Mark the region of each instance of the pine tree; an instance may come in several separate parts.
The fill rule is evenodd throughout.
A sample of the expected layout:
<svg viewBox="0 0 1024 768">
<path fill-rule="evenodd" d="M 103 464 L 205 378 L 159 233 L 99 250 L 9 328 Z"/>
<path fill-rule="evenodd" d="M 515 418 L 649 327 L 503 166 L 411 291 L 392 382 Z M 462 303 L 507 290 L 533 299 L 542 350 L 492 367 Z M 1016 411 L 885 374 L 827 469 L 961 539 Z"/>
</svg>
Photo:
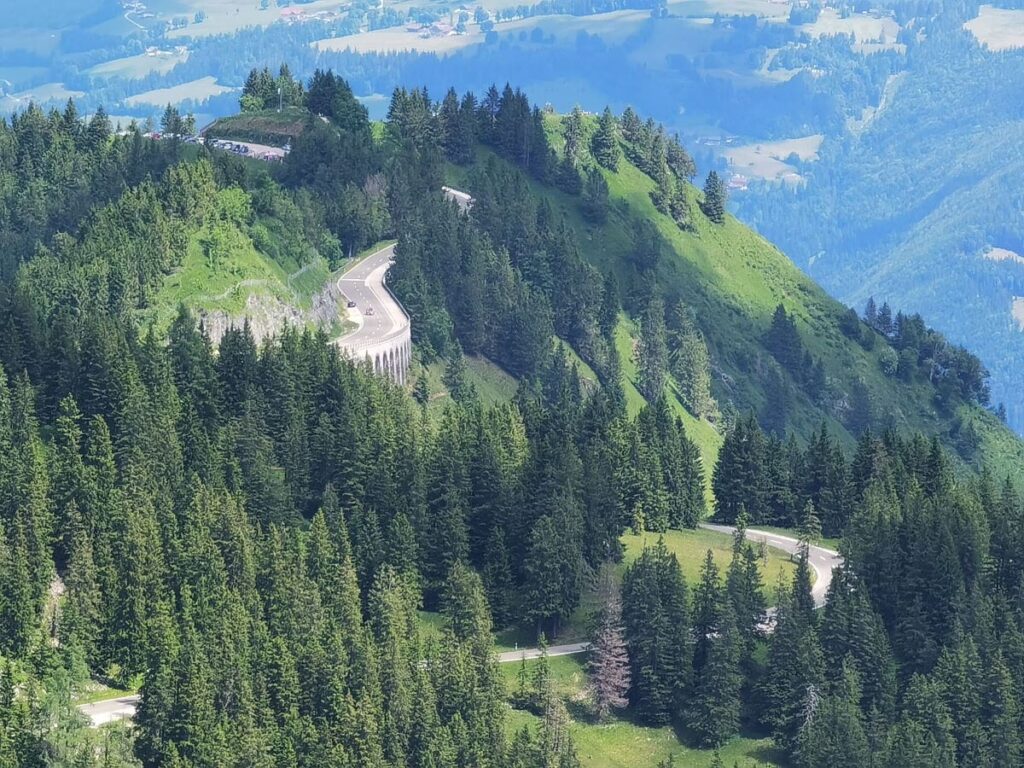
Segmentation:
<svg viewBox="0 0 1024 768">
<path fill-rule="evenodd" d="M 623 616 L 630 659 L 632 687 L 629 695 L 631 708 L 644 723 L 661 724 L 669 722 L 678 708 L 681 696 L 689 682 L 691 670 L 690 662 L 692 647 L 686 585 L 677 560 L 660 539 L 654 547 L 647 547 L 627 570 L 623 580 Z"/>
<path fill-rule="evenodd" d="M 714 637 L 708 639 L 703 666 L 696 672 L 695 689 L 686 708 L 685 716 L 688 727 L 692 729 L 700 743 L 705 746 L 718 746 L 734 736 L 739 730 L 741 707 L 740 695 L 743 679 L 740 668 L 741 643 L 731 611 L 727 605 L 722 605 Z"/>
<path fill-rule="evenodd" d="M 761 685 L 761 692 L 765 702 L 762 720 L 771 728 L 773 736 L 780 747 L 790 752 L 796 748 L 798 736 L 820 699 L 823 688 L 823 662 L 819 641 L 804 609 L 798 607 L 809 598 L 796 598 L 804 590 L 795 577 L 792 593 L 782 596 L 776 611 L 775 627 L 770 639 L 766 676 Z"/>
<path fill-rule="evenodd" d="M 603 573 L 601 590 L 603 607 L 600 613 L 598 626 L 592 643 L 593 649 L 588 664 L 591 691 L 594 699 L 595 711 L 599 720 L 606 720 L 613 709 L 621 709 L 627 706 L 630 681 L 629 659 L 622 620 L 622 603 L 618 588 L 613 579 L 610 569 L 606 568 Z"/>
<path fill-rule="evenodd" d="M 733 613 L 741 645 L 741 660 L 745 665 L 752 655 L 766 615 L 766 605 L 757 554 L 745 537 L 746 515 L 744 510 L 737 521 L 732 551 L 732 557 L 726 579 L 726 593 Z"/>
<path fill-rule="evenodd" d="M 725 213 L 726 191 L 725 186 L 715 170 L 711 170 L 708 175 L 704 187 L 704 194 L 703 209 L 706 216 L 714 223 L 721 224 L 725 222 Z"/>
<path fill-rule="evenodd" d="M 894 331 L 894 326 L 891 308 L 887 302 L 883 302 L 883 306 L 879 309 L 876 322 L 876 330 L 885 337 L 890 337 Z"/>
<path fill-rule="evenodd" d="M 463 563 L 457 561 L 453 566 L 444 588 L 442 603 L 442 609 L 450 624 L 455 638 L 460 641 L 489 637 L 491 630 L 491 617 L 479 575 Z"/>
<path fill-rule="evenodd" d="M 603 223 L 607 220 L 609 205 L 609 192 L 608 185 L 601 171 L 596 168 L 591 168 L 587 170 L 582 190 L 581 206 L 584 215 L 589 221 L 599 224 Z"/>
<path fill-rule="evenodd" d="M 866 302 L 863 319 L 866 324 L 873 329 L 877 329 L 878 310 L 874 299 L 872 295 Z"/>
<path fill-rule="evenodd" d="M 860 694 L 856 674 L 848 669 L 840 689 L 819 701 L 810 712 L 800 732 L 797 745 L 796 763 L 804 768 L 815 768 L 828 765 L 843 765 L 852 768 L 869 768 L 875 764 L 862 723 L 862 718 L 858 705 Z"/>
<path fill-rule="evenodd" d="M 602 166 L 614 172 L 617 170 L 621 154 L 618 144 L 618 130 L 616 120 L 610 109 L 607 105 L 598 121 L 598 127 L 591 140 L 591 151 L 595 160 Z"/>
<path fill-rule="evenodd" d="M 641 321 L 639 339 L 637 345 L 637 362 L 640 391 L 648 401 L 654 401 L 660 396 L 665 386 L 668 358 L 664 314 L 664 305 L 660 299 L 655 298 L 650 301 L 645 310 Z"/>
<path fill-rule="evenodd" d="M 585 135 L 586 131 L 582 111 L 576 105 L 567 117 L 563 118 L 562 125 L 565 143 L 564 152 L 564 159 L 571 168 L 578 171 L 582 164 L 585 145 Z"/>
<path fill-rule="evenodd" d="M 673 309 L 671 321 L 672 331 L 669 344 L 671 351 L 671 370 L 678 387 L 683 403 L 691 413 L 699 418 L 714 419 L 717 415 L 717 406 L 711 392 L 711 372 L 709 351 L 703 334 L 697 329 L 692 310 L 680 301 Z"/>
</svg>

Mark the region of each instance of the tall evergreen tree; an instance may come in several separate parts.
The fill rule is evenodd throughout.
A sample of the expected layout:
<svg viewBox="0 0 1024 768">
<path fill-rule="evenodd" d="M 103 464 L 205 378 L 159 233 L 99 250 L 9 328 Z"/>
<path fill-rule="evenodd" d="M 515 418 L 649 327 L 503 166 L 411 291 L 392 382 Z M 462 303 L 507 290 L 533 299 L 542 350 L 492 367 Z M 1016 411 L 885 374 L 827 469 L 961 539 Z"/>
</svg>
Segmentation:
<svg viewBox="0 0 1024 768">
<path fill-rule="evenodd" d="M 706 216 L 714 223 L 721 224 L 725 222 L 725 214 L 726 190 L 725 185 L 715 170 L 711 170 L 708 175 L 704 187 L 704 194 L 703 209 Z"/>
<path fill-rule="evenodd" d="M 614 172 L 618 169 L 618 164 L 621 157 L 621 151 L 618 144 L 618 129 L 617 122 L 610 108 L 606 106 L 598 121 L 597 129 L 591 139 L 591 151 L 595 160 L 602 166 Z"/>
<path fill-rule="evenodd" d="M 630 681 L 629 658 L 622 621 L 622 603 L 618 588 L 611 576 L 610 570 L 606 568 L 602 578 L 602 608 L 593 642 L 593 650 L 588 663 L 591 689 L 598 719 L 605 721 L 613 709 L 621 709 L 627 706 Z"/>
</svg>

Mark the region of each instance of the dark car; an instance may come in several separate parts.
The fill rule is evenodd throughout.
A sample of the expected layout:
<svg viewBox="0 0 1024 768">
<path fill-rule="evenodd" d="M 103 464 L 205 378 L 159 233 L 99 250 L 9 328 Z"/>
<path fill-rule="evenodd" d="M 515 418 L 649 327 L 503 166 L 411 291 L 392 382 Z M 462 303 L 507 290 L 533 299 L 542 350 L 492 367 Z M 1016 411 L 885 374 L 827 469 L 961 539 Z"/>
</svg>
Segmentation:
<svg viewBox="0 0 1024 768">
<path fill-rule="evenodd" d="M 348 301 L 347 303 L 347 307 L 350 308 L 355 308 L 357 305 L 355 301 Z"/>
</svg>

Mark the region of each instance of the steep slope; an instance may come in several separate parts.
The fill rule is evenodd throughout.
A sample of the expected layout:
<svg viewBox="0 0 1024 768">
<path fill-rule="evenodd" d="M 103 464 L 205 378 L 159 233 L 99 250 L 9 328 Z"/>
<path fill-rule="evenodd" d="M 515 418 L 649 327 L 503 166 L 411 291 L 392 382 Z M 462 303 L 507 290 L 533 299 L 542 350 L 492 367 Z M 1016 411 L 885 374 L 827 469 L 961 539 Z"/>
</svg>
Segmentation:
<svg viewBox="0 0 1024 768">
<path fill-rule="evenodd" d="M 721 226 L 713 223 L 699 210 L 703 195 L 690 184 L 685 188 L 691 214 L 691 228 L 683 229 L 654 206 L 651 195 L 657 184 L 624 156 L 615 172 L 601 169 L 609 189 L 609 212 L 605 223 L 593 224 L 582 215 L 580 198 L 531 179 L 531 191 L 566 217 L 576 234 L 585 258 L 602 272 L 612 270 L 622 286 L 636 282 L 635 229 L 639 221 L 653 222 L 666 250 L 658 264 L 656 278 L 670 305 L 677 298 L 692 308 L 711 352 L 714 394 L 723 410 L 763 414 L 779 407 L 779 394 L 769 391 L 767 372 L 776 365 L 765 341 L 777 305 L 793 317 L 803 346 L 825 370 L 825 390 L 817 399 L 807 394 L 792 372 L 784 372 L 785 429 L 806 437 L 824 422 L 850 446 L 859 430 L 852 422 L 854 391 L 862 382 L 870 396 L 870 428 L 940 435 L 969 464 L 987 463 L 1002 475 L 1024 461 L 1024 448 L 999 420 L 985 409 L 964 402 L 940 408 L 935 387 L 926 380 L 902 381 L 883 372 L 883 360 L 893 352 L 887 342 L 861 324 L 855 335 L 874 336 L 869 343 L 857 343 L 841 330 L 849 310 L 830 296 L 771 243 L 729 215 Z M 619 350 L 627 380 L 627 401 L 639 399 L 631 350 L 637 331 L 632 324 L 623 327 Z M 477 170 L 450 165 L 448 180 L 473 192 Z M 713 458 L 717 434 L 705 420 L 697 429 L 706 459 Z M 546 125 L 553 145 L 561 146 L 562 120 L 549 116 Z M 481 149 L 476 164 L 503 163 L 488 149 Z M 973 432 L 972 445 L 961 445 L 964 431 Z M 690 416 L 687 426 L 692 431 L 697 422 Z M 629 312 L 638 316 L 640 307 L 632 305 Z"/>
<path fill-rule="evenodd" d="M 1017 260 L 985 258 L 991 247 L 1018 253 L 1024 251 L 1024 221 L 1020 214 L 1019 179 L 1024 163 L 1020 150 L 1024 129 L 1019 92 L 1024 66 L 1024 50 L 993 52 L 981 48 L 967 32 L 958 31 L 925 39 L 887 109 L 862 133 L 826 147 L 820 162 L 810 171 L 806 188 L 795 193 L 769 189 L 740 203 L 742 216 L 789 251 L 795 260 L 838 297 L 861 308 L 870 295 L 907 311 L 920 312 L 952 340 L 970 347 L 992 371 L 993 402 L 1005 402 L 1009 423 L 1018 430 L 1024 428 L 1024 406 L 1018 384 L 1024 352 L 1024 334 L 1013 312 L 1015 298 L 1023 294 L 1024 269 Z"/>
</svg>

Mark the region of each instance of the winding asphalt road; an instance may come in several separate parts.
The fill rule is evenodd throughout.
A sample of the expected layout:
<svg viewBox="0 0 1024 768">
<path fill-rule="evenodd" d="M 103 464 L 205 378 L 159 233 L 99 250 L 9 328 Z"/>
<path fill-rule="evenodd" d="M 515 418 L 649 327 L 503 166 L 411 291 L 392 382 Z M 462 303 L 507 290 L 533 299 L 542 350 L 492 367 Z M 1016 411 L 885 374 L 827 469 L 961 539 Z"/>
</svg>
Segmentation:
<svg viewBox="0 0 1024 768">
<path fill-rule="evenodd" d="M 385 276 L 394 259 L 394 245 L 389 245 L 364 258 L 337 279 L 337 288 L 347 299 L 356 303 L 356 307 L 348 310 L 349 316 L 358 326 L 355 330 L 337 340 L 337 345 L 354 356 L 377 343 L 388 341 L 408 329 L 410 320 L 384 285 Z M 93 728 L 107 723 L 133 717 L 141 697 L 135 694 L 78 706 L 78 711 L 90 719 Z M 563 655 L 559 647 L 549 648 L 549 655 Z M 372 307 L 374 312 L 367 315 L 367 310 Z"/>
<path fill-rule="evenodd" d="M 384 286 L 385 275 L 394 260 L 395 244 L 383 248 L 368 256 L 340 276 L 337 281 L 338 289 L 347 299 L 356 303 L 356 307 L 348 310 L 349 318 L 357 323 L 357 329 L 337 340 L 338 345 L 354 355 L 373 345 L 389 340 L 404 332 L 410 323 L 409 318 Z M 371 307 L 374 314 L 366 314 Z"/>
<path fill-rule="evenodd" d="M 824 607 L 828 590 L 831 583 L 833 570 L 842 563 L 842 559 L 837 552 L 818 546 L 809 546 L 808 561 L 815 573 L 815 580 L 811 591 L 816 607 Z M 747 528 L 746 534 L 747 540 L 757 543 L 763 542 L 767 545 L 794 555 L 798 553 L 800 544 L 797 539 L 779 534 Z M 731 534 L 736 530 L 729 526 L 706 523 L 700 526 L 705 529 L 722 533 Z"/>
</svg>

